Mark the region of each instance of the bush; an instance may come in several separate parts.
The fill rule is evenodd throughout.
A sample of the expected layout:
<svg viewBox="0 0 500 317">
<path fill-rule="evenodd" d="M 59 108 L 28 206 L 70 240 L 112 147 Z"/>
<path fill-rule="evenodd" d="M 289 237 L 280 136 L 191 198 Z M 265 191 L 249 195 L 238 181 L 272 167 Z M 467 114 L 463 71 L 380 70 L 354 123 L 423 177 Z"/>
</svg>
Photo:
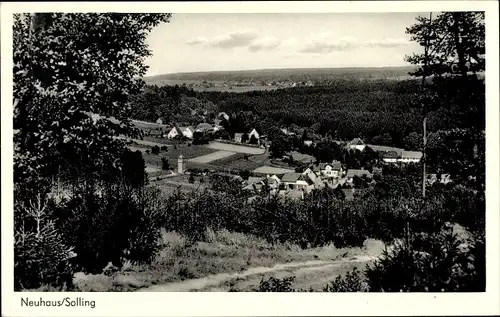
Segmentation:
<svg viewBox="0 0 500 317">
<path fill-rule="evenodd" d="M 364 292 L 368 290 L 364 282 L 364 278 L 362 272 L 359 272 L 355 266 L 352 271 L 348 272 L 345 276 L 339 276 L 332 282 L 326 286 L 323 290 L 325 292 Z"/>
<path fill-rule="evenodd" d="M 162 157 L 161 159 L 162 165 L 162 170 L 169 170 L 170 168 L 170 167 L 168 159 Z"/>
<path fill-rule="evenodd" d="M 152 154 L 157 155 L 160 153 L 160 147 L 156 145 L 153 147 L 152 146 L 151 152 Z"/>
<path fill-rule="evenodd" d="M 292 287 L 293 282 L 295 281 L 295 277 L 291 276 L 292 277 L 286 277 L 282 279 L 271 277 L 266 280 L 262 279 L 259 286 L 255 291 L 258 292 L 295 292 L 295 291 Z"/>
<path fill-rule="evenodd" d="M 366 274 L 370 291 L 397 292 L 443 292 L 470 291 L 468 278 L 471 261 L 468 256 L 460 247 L 462 241 L 448 228 L 437 234 L 430 235 L 422 234 L 397 244 L 392 252 L 385 251 L 381 258 L 376 262 L 374 266 L 367 269 Z"/>
</svg>

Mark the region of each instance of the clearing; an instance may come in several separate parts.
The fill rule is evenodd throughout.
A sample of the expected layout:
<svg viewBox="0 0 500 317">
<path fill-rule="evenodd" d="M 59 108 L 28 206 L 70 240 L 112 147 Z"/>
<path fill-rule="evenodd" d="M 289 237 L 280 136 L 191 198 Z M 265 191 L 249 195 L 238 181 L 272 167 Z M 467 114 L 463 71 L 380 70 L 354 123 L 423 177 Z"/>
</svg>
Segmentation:
<svg viewBox="0 0 500 317">
<path fill-rule="evenodd" d="M 265 149 L 254 147 L 252 147 L 241 145 L 230 144 L 218 142 L 214 142 L 207 145 L 206 146 L 206 147 L 217 150 L 233 152 L 242 153 L 246 154 L 257 155 L 265 153 Z"/>
<path fill-rule="evenodd" d="M 237 153 L 233 152 L 225 151 L 217 151 L 212 153 L 211 153 L 204 155 L 203 155 L 189 159 L 189 161 L 197 163 L 207 163 L 229 157 Z"/>
<path fill-rule="evenodd" d="M 291 173 L 295 172 L 295 170 L 283 168 L 274 167 L 270 166 L 262 166 L 253 170 L 254 173 L 267 174 L 271 175 L 276 174 L 280 174 Z"/>
</svg>

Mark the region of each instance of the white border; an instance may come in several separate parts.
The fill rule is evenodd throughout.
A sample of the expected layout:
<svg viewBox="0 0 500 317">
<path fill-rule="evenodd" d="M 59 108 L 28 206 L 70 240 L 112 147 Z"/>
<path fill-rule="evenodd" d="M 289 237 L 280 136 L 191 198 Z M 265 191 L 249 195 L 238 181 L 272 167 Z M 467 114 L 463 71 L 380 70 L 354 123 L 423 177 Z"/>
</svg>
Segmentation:
<svg viewBox="0 0 500 317">
<path fill-rule="evenodd" d="M 2 117 L 1 152 L 2 170 L 1 176 L 2 230 L 2 316 L 167 316 L 254 316 L 287 315 L 291 316 L 320 315 L 444 315 L 475 315 L 500 314 L 499 269 L 499 178 L 498 160 L 499 156 L 499 78 L 498 1 L 348 1 L 314 2 L 301 1 L 293 2 L 177 2 L 166 3 L 138 2 L 114 3 L 108 2 L 50 3 L 1 3 L 1 105 Z M 182 13 L 267 13 L 286 12 L 290 13 L 341 12 L 399 12 L 466 11 L 486 11 L 486 46 L 487 60 L 486 83 L 486 107 L 487 161 L 486 167 L 487 199 L 487 292 L 478 294 L 374 294 L 288 293 L 74 293 L 13 293 L 13 288 L 12 135 L 12 12 L 159 12 Z M 20 308 L 20 298 L 27 295 L 34 300 L 42 294 L 45 300 L 60 299 L 67 296 L 80 297 L 96 301 L 96 308 Z"/>
</svg>

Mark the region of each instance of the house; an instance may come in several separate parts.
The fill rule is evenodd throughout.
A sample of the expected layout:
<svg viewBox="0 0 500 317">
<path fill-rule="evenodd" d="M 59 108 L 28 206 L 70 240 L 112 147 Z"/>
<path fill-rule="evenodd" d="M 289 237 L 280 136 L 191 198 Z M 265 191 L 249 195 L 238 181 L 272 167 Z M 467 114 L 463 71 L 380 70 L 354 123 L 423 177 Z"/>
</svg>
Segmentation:
<svg viewBox="0 0 500 317">
<path fill-rule="evenodd" d="M 397 163 L 400 156 L 396 151 L 389 151 L 382 155 L 382 161 L 386 163 Z"/>
<path fill-rule="evenodd" d="M 321 163 L 314 167 L 317 172 L 322 176 L 326 178 L 340 178 L 342 175 L 342 166 L 340 162 L 336 161 L 332 162 L 334 163 Z"/>
<path fill-rule="evenodd" d="M 252 129 L 248 134 L 248 138 L 249 140 L 252 139 L 252 136 L 256 138 L 258 140 L 260 139 L 260 135 L 259 134 L 256 130 L 257 129 Z"/>
<path fill-rule="evenodd" d="M 370 144 L 366 144 L 366 147 L 368 147 L 372 149 L 374 151 L 379 153 L 383 155 L 384 154 L 388 152 L 394 151 L 395 152 L 399 155 L 405 150 L 401 148 L 399 148 L 387 146 L 374 145 Z"/>
<path fill-rule="evenodd" d="M 168 132 L 167 137 L 168 139 L 172 139 L 178 136 L 182 136 L 183 135 L 182 130 L 178 127 L 174 127 Z"/>
<path fill-rule="evenodd" d="M 295 134 L 295 133 L 291 131 L 286 128 L 282 128 L 281 130 L 280 128 L 281 132 L 283 132 L 285 135 L 290 136 L 294 136 Z"/>
<path fill-rule="evenodd" d="M 350 141 L 347 143 L 347 147 L 350 149 L 354 149 L 356 150 L 363 151 L 366 146 L 363 141 L 359 138 L 354 138 L 354 139 Z"/>
<path fill-rule="evenodd" d="M 221 125 L 222 121 L 223 120 L 217 119 L 214 120 L 214 125 Z"/>
<path fill-rule="evenodd" d="M 308 146 L 312 146 L 313 142 L 312 140 L 305 140 L 303 141 L 304 145 Z"/>
<path fill-rule="evenodd" d="M 158 118 L 156 122 L 158 124 L 163 124 L 163 120 L 160 118 Z"/>
<path fill-rule="evenodd" d="M 228 114 L 224 112 L 219 112 L 217 116 L 215 117 L 218 119 L 222 120 L 222 119 L 226 120 L 230 120 L 228 119 L 230 118 Z"/>
<path fill-rule="evenodd" d="M 196 128 L 196 130 L 194 131 L 205 133 L 212 132 L 214 131 L 214 127 L 210 124 L 206 123 L 200 123 Z"/>
<path fill-rule="evenodd" d="M 241 143 L 242 141 L 243 133 L 235 133 L 234 140 L 236 142 L 237 142 Z"/>
<path fill-rule="evenodd" d="M 398 161 L 402 163 L 419 163 L 423 155 L 423 153 L 419 151 L 403 151 Z"/>
<path fill-rule="evenodd" d="M 213 132 L 215 132 L 219 131 L 224 130 L 224 127 L 220 125 L 215 124 L 213 127 Z"/>
<path fill-rule="evenodd" d="M 281 181 L 284 185 L 286 189 L 291 190 L 302 190 L 306 192 L 310 192 L 314 187 L 314 182 L 308 176 L 301 173 L 297 173 L 291 172 L 293 173 L 285 173 L 281 179 Z"/>
<path fill-rule="evenodd" d="M 375 175 L 382 175 L 382 168 L 378 167 L 373 167 L 372 172 Z"/>
<path fill-rule="evenodd" d="M 195 131 L 195 130 L 192 126 L 188 126 L 188 127 L 181 128 L 182 132 L 182 133 L 185 137 L 189 139 L 193 139 L 193 135 Z"/>
<path fill-rule="evenodd" d="M 355 176 L 360 177 L 366 176 L 368 178 L 372 178 L 373 176 L 368 170 L 360 169 L 362 170 L 354 169 L 349 169 L 347 172 L 346 176 L 347 180 L 348 183 L 352 183 L 353 180 Z"/>
<path fill-rule="evenodd" d="M 264 178 L 254 177 L 250 177 L 244 184 L 243 190 L 248 190 L 256 192 L 261 192 L 266 186 L 269 193 L 274 194 L 278 192 L 281 181 L 276 175 L 270 176 L 268 175 Z"/>
</svg>

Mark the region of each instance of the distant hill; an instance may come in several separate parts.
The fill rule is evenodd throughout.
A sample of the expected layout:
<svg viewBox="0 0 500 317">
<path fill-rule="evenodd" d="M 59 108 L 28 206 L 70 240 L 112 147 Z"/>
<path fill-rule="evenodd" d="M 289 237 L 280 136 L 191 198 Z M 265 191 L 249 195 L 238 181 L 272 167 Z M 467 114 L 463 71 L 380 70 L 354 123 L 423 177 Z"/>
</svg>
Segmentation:
<svg viewBox="0 0 500 317">
<path fill-rule="evenodd" d="M 167 74 L 145 77 L 144 79 L 148 84 L 167 85 L 182 83 L 188 84 L 206 81 L 207 82 L 248 82 L 252 81 L 258 83 L 264 82 L 268 83 L 273 82 L 305 82 L 307 81 L 320 82 L 340 80 L 346 80 L 393 79 L 400 79 L 408 77 L 408 73 L 416 69 L 411 66 L 404 66 L 402 67 L 382 67 L 378 68 L 374 67 L 348 68 L 300 68 L 278 69 L 270 69 L 230 71 L 196 72 Z"/>
</svg>

